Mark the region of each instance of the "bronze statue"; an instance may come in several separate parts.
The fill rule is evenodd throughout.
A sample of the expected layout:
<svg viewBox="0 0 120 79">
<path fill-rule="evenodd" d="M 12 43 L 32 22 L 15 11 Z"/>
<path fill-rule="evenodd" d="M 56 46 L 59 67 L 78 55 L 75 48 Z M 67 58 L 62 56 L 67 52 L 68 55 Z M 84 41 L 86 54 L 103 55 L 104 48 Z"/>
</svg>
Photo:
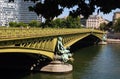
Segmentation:
<svg viewBox="0 0 120 79">
<path fill-rule="evenodd" d="M 72 55 L 69 50 L 64 47 L 62 41 L 62 37 L 58 37 L 57 45 L 57 49 L 56 53 L 55 57 L 56 55 L 55 59 L 58 60 L 65 62 L 70 61 L 68 60 L 73 61 Z"/>
</svg>

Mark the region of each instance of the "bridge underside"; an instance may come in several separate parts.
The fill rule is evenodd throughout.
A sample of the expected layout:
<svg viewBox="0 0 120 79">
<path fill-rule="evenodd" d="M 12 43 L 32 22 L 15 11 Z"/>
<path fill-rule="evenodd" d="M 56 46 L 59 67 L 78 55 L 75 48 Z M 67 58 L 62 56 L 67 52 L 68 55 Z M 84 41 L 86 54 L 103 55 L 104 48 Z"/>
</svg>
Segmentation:
<svg viewBox="0 0 120 79">
<path fill-rule="evenodd" d="M 73 52 L 75 50 L 85 47 L 97 44 L 99 44 L 97 43 L 101 41 L 102 40 L 97 37 L 91 34 L 82 39 L 76 42 L 72 45 L 69 47 L 72 49 L 69 49 Z"/>
<path fill-rule="evenodd" d="M 50 62 L 53 56 L 53 53 L 51 52 L 42 51 L 38 50 L 39 51 L 31 49 L 16 48 L 9 47 L 5 48 L 1 48 L 0 51 L 1 49 L 0 54 L 0 70 L 8 69 L 17 70 L 30 70 L 31 67 L 35 65 L 35 68 L 39 68 L 39 69 Z"/>
</svg>

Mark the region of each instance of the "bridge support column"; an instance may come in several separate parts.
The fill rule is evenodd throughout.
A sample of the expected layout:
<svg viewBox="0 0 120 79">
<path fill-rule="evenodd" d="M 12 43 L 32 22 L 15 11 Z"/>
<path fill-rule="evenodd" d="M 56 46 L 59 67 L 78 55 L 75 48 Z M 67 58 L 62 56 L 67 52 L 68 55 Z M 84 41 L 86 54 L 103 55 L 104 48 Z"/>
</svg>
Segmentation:
<svg viewBox="0 0 120 79">
<path fill-rule="evenodd" d="M 73 70 L 73 68 L 71 64 L 66 63 L 56 60 L 57 61 L 53 61 L 51 62 L 47 65 L 42 68 L 41 69 L 40 71 L 44 72 L 48 72 L 61 73 L 69 72 Z"/>
</svg>

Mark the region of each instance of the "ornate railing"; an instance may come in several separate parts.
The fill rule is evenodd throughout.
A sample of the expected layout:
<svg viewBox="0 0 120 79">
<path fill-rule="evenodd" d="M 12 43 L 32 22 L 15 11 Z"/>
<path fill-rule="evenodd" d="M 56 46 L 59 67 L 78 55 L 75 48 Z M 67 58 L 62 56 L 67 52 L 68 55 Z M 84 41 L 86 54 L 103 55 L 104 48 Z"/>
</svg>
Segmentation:
<svg viewBox="0 0 120 79">
<path fill-rule="evenodd" d="M 53 36 L 60 35 L 71 34 L 80 33 L 84 33 L 91 32 L 91 33 L 93 32 L 96 33 L 94 32 L 98 33 L 102 33 L 102 34 L 106 32 L 104 32 L 99 30 L 85 29 L 57 29 L 53 28 L 55 29 L 49 28 L 43 28 L 45 29 L 39 28 L 0 28 L 0 41 L 4 40 L 8 40 L 12 39 L 10 40 L 17 39 L 29 38 L 36 37 L 40 37 Z"/>
</svg>

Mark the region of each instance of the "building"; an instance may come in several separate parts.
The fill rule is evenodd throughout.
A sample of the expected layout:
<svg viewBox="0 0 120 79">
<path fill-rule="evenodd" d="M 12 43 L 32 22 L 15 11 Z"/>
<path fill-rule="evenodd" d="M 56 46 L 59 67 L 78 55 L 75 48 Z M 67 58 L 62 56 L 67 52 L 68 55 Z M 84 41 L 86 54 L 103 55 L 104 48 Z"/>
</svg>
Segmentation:
<svg viewBox="0 0 120 79">
<path fill-rule="evenodd" d="M 120 19 L 120 12 L 115 12 L 113 16 L 113 24 L 115 24 L 115 22 L 116 22 L 119 17 Z"/>
<path fill-rule="evenodd" d="M 97 28 L 95 29 L 99 28 L 100 24 L 102 23 L 106 23 L 107 25 L 108 21 L 102 18 L 101 16 L 97 15 L 90 15 L 86 21 L 86 27 L 89 28 Z"/>
<path fill-rule="evenodd" d="M 0 0 L 0 26 L 7 26 L 10 24 L 8 23 L 12 21 L 15 22 L 22 22 L 27 23 L 31 21 L 32 20 L 37 20 L 38 18 L 36 13 L 34 12 L 30 12 L 28 7 L 30 6 L 34 6 L 35 4 L 35 3 L 29 0 L 25 1 L 27 0 Z"/>
</svg>

